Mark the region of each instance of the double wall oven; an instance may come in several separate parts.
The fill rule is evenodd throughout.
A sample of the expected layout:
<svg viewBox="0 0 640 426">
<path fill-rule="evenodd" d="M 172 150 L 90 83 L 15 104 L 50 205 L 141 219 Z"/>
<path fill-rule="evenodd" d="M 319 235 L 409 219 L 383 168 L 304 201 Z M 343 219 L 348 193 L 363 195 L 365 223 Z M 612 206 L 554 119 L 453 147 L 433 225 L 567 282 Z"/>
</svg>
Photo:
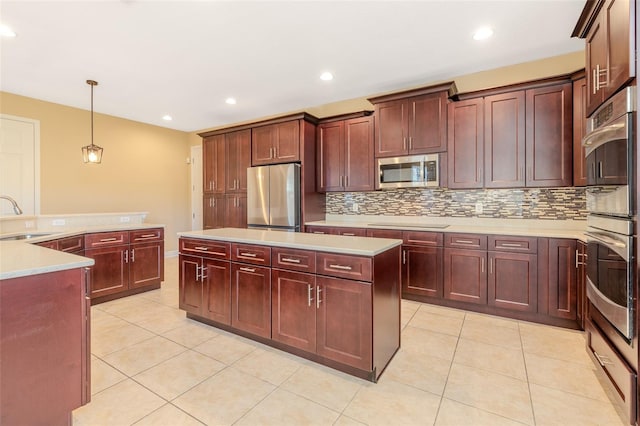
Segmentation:
<svg viewBox="0 0 640 426">
<path fill-rule="evenodd" d="M 635 187 L 633 176 L 635 86 L 630 86 L 620 92 L 602 106 L 589 118 L 587 134 L 583 140 L 587 167 L 587 181 L 586 198 L 589 215 L 587 221 L 587 298 L 627 341 L 631 343 L 634 333 L 634 285 L 634 236 L 633 212 Z"/>
</svg>

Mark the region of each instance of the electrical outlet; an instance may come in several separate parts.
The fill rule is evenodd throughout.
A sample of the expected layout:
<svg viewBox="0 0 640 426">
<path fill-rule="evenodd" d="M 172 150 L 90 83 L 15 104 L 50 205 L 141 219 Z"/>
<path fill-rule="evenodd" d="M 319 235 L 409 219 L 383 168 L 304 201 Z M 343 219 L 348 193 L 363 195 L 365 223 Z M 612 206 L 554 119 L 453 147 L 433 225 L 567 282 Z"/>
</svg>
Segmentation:
<svg viewBox="0 0 640 426">
<path fill-rule="evenodd" d="M 353 203 L 352 206 L 352 211 L 356 213 L 359 212 L 359 205 L 357 203 Z"/>
<path fill-rule="evenodd" d="M 124 216 L 120 217 L 120 223 L 125 223 L 130 222 L 131 218 L 128 216 Z"/>
<path fill-rule="evenodd" d="M 476 214 L 482 214 L 483 212 L 483 204 L 481 202 L 477 202 L 475 205 L 475 210 Z"/>
<path fill-rule="evenodd" d="M 64 226 L 66 224 L 66 220 L 64 219 L 55 219 L 52 221 L 52 225 L 55 226 Z"/>
</svg>

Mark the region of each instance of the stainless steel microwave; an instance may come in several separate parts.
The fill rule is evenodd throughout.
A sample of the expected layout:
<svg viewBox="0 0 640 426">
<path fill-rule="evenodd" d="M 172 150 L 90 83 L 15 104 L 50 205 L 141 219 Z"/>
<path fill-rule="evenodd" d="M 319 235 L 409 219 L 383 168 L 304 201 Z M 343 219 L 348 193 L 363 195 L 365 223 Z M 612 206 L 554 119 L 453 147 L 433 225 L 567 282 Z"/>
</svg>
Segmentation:
<svg viewBox="0 0 640 426">
<path fill-rule="evenodd" d="M 378 177 L 376 184 L 376 189 L 385 189 L 409 187 L 439 187 L 440 177 L 439 158 L 439 154 L 430 154 L 426 155 L 420 155 L 377 159 Z"/>
</svg>

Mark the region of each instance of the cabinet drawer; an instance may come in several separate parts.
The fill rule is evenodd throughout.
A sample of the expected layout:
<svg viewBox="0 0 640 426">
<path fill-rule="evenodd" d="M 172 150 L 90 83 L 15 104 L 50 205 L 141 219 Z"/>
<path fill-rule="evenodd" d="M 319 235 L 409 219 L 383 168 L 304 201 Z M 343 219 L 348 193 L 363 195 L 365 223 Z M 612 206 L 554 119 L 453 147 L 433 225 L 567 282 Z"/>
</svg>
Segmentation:
<svg viewBox="0 0 640 426">
<path fill-rule="evenodd" d="M 48 249 L 58 250 L 59 245 L 58 244 L 58 240 L 52 240 L 48 241 L 45 241 L 37 243 L 35 244 L 41 247 L 50 248 Z"/>
<path fill-rule="evenodd" d="M 322 226 L 305 226 L 305 233 L 324 234 L 335 234 L 334 228 Z"/>
<path fill-rule="evenodd" d="M 79 235 L 77 236 L 69 237 L 58 240 L 58 250 L 65 252 L 76 252 L 84 250 L 84 235 Z"/>
<path fill-rule="evenodd" d="M 227 260 L 230 259 L 230 243 L 215 241 L 210 241 L 199 239 L 192 239 L 180 238 L 180 253 L 187 254 L 197 254 L 204 257 L 218 259 L 223 259 Z"/>
<path fill-rule="evenodd" d="M 637 385 L 636 375 L 614 348 L 612 347 L 596 326 L 591 321 L 587 320 L 586 325 L 588 353 L 597 365 L 605 374 L 607 379 L 612 383 L 614 392 L 610 392 L 617 397 L 617 403 L 623 410 L 628 419 L 632 424 L 636 417 L 636 410 L 635 401 Z"/>
<path fill-rule="evenodd" d="M 399 230 L 381 229 L 367 229 L 366 234 L 367 237 L 383 238 L 398 239 L 403 239 L 403 232 Z"/>
<path fill-rule="evenodd" d="M 149 229 L 130 231 L 129 235 L 131 243 L 144 242 L 149 241 L 160 240 L 164 240 L 164 232 L 163 228 L 152 228 L 154 229 Z"/>
<path fill-rule="evenodd" d="M 344 228 L 340 227 L 338 228 L 334 228 L 335 232 L 338 235 L 349 236 L 359 236 L 363 237 L 366 236 L 366 229 L 362 228 Z"/>
<path fill-rule="evenodd" d="M 372 281 L 372 258 L 356 256 L 327 253 L 317 253 L 317 272 L 318 274 L 363 281 Z"/>
<path fill-rule="evenodd" d="M 272 250 L 272 265 L 274 268 L 278 268 L 291 270 L 310 273 L 316 273 L 316 254 L 312 251 L 298 250 L 282 248 L 274 248 Z"/>
<path fill-rule="evenodd" d="M 487 250 L 487 236 L 479 234 L 446 234 L 444 239 L 445 241 L 445 247 L 452 247 L 459 248 L 472 249 Z"/>
<path fill-rule="evenodd" d="M 105 246 L 114 245 L 129 244 L 129 231 L 122 231 L 120 232 L 114 232 L 94 233 L 85 235 L 84 239 L 85 247 L 86 248 L 104 247 Z"/>
<path fill-rule="evenodd" d="M 254 264 L 267 266 L 271 265 L 271 249 L 270 247 L 254 245 L 240 244 L 232 243 L 232 261 L 241 262 Z"/>
<path fill-rule="evenodd" d="M 528 253 L 537 253 L 537 238 L 514 236 L 489 236 L 488 241 L 488 250 L 497 251 L 506 251 Z"/>
<path fill-rule="evenodd" d="M 443 246 L 443 234 L 441 233 L 428 232 L 414 231 L 403 231 L 403 236 L 404 244 L 410 245 L 433 246 Z"/>
</svg>

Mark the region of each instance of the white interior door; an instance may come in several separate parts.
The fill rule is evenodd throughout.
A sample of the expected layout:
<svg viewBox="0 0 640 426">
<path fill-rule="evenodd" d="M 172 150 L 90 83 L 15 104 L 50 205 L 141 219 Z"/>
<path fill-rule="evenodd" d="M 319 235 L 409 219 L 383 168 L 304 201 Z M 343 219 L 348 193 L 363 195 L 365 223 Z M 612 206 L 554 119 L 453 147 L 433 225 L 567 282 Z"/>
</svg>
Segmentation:
<svg viewBox="0 0 640 426">
<path fill-rule="evenodd" d="M 6 195 L 15 199 L 25 215 L 36 215 L 40 213 L 40 159 L 39 154 L 40 122 L 36 120 L 2 114 L 0 114 L 0 195 Z M 15 215 L 10 203 L 5 200 L 0 200 L 0 216 L 6 216 Z"/>
<path fill-rule="evenodd" d="M 202 146 L 191 146 L 191 188 L 192 186 L 191 199 L 192 230 L 199 230 L 203 229 L 203 169 Z"/>
</svg>

